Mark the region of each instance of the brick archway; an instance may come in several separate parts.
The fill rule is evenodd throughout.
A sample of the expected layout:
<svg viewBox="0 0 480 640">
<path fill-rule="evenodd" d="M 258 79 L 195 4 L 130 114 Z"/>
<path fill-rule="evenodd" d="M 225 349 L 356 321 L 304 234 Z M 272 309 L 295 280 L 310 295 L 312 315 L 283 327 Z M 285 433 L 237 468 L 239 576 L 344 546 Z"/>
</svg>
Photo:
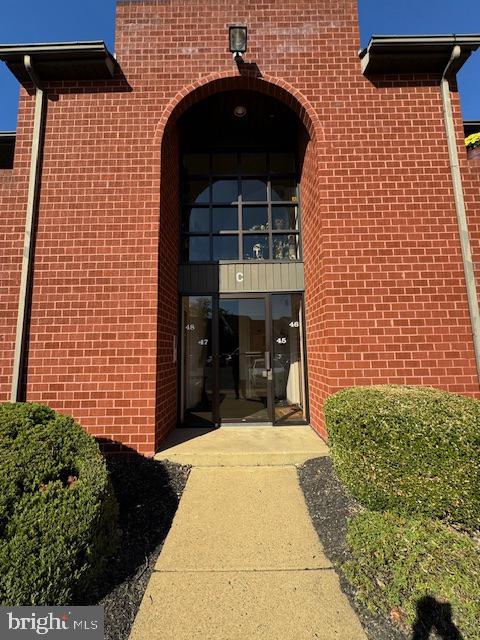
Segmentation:
<svg viewBox="0 0 480 640">
<path fill-rule="evenodd" d="M 178 174 L 179 143 L 177 123 L 182 115 L 191 107 L 216 93 L 239 90 L 256 92 L 275 99 L 287 106 L 296 116 L 306 132 L 301 181 L 303 250 L 305 273 L 305 300 L 309 387 L 314 391 L 310 394 L 310 415 L 312 427 L 325 436 L 321 406 L 325 394 L 319 390 L 325 388 L 325 372 L 318 338 L 311 342 L 308 336 L 318 336 L 323 318 L 321 310 L 323 293 L 318 270 L 319 254 L 321 250 L 318 235 L 321 212 L 320 202 L 321 172 L 317 170 L 322 164 L 326 148 L 324 132 L 316 111 L 300 92 L 282 80 L 268 77 L 255 77 L 248 75 L 233 75 L 229 72 L 215 74 L 199 80 L 182 89 L 170 100 L 157 124 L 153 141 L 154 148 L 160 149 L 160 162 L 155 165 L 159 168 L 160 196 L 160 238 L 177 238 L 179 225 L 178 210 L 179 179 Z M 179 263 L 179 244 L 172 241 L 167 245 L 160 242 L 159 271 L 158 312 L 163 321 L 158 330 L 157 361 L 156 440 L 158 444 L 177 420 L 177 406 L 174 402 L 178 380 L 177 375 L 177 364 L 171 361 L 171 343 L 176 340 L 178 323 L 177 312 L 178 280 L 176 267 Z"/>
<path fill-rule="evenodd" d="M 167 126 L 175 123 L 182 114 L 196 103 L 218 92 L 233 90 L 247 90 L 259 92 L 277 99 L 291 108 L 305 127 L 312 141 L 319 143 L 324 140 L 323 129 L 317 114 L 313 107 L 301 93 L 284 80 L 268 76 L 257 77 L 252 75 L 234 75 L 230 72 L 211 74 L 185 87 L 174 96 L 166 107 L 155 129 L 154 144 L 158 145 L 162 139 Z"/>
</svg>

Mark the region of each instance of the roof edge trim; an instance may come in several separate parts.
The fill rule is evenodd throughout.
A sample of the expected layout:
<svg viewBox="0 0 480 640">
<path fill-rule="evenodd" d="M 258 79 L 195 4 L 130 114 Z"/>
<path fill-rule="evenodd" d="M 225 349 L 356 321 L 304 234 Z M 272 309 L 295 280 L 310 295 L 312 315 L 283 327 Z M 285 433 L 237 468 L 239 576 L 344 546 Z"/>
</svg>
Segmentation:
<svg viewBox="0 0 480 640">
<path fill-rule="evenodd" d="M 359 51 L 363 75 L 378 75 L 408 73 L 443 73 L 448 62 L 453 48 L 458 45 L 461 49 L 461 55 L 455 66 L 455 73 L 459 71 L 470 55 L 480 47 L 480 34 L 434 34 L 430 35 L 372 35 L 367 47 Z"/>
</svg>

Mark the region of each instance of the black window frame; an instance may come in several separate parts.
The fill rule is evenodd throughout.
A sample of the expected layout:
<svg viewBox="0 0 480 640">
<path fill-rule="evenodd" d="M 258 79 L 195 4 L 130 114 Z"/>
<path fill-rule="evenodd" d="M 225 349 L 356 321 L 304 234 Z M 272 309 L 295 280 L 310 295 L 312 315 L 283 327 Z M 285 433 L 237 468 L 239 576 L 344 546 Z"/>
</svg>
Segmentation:
<svg viewBox="0 0 480 640">
<path fill-rule="evenodd" d="M 269 262 L 277 264 L 282 263 L 297 263 L 303 260 L 301 220 L 301 213 L 298 162 L 295 152 L 287 149 L 245 149 L 237 152 L 227 148 L 207 151 L 194 149 L 186 151 L 182 154 L 181 199 L 181 218 L 180 222 L 181 244 L 181 264 L 229 264 L 241 262 L 256 264 Z M 238 240 L 238 258 L 223 260 L 213 260 L 213 238 L 221 235 L 236 236 Z M 243 209 L 250 206 L 267 207 L 268 230 L 243 230 Z M 209 237 L 210 260 L 189 260 L 184 254 L 184 240 L 196 236 Z M 258 259 L 244 257 L 244 237 L 249 235 L 268 235 L 269 257 Z M 208 209 L 209 232 L 185 231 L 184 226 L 185 211 L 190 208 Z M 213 232 L 213 210 L 222 207 L 231 207 L 237 210 L 237 229 Z M 213 201 L 213 181 L 220 179 L 233 179 L 237 179 L 237 201 Z M 278 259 L 273 257 L 273 238 L 278 235 L 295 236 L 297 259 L 284 258 Z M 251 173 L 243 173 L 241 169 L 241 155 L 249 153 L 264 153 L 267 157 L 267 174 Z M 184 198 L 186 191 L 185 186 L 189 180 L 208 180 L 209 197 L 207 203 L 190 202 Z M 266 199 L 254 201 L 243 200 L 241 184 L 242 180 L 257 179 L 266 180 Z M 272 200 L 272 178 L 293 179 L 296 200 Z M 273 229 L 273 210 L 282 207 L 296 207 L 296 228 Z M 208 156 L 208 173 L 188 173 L 183 165 L 184 156 L 197 153 Z M 221 172 L 213 172 L 213 156 L 220 154 L 232 154 L 236 155 L 237 172 L 233 173 Z M 285 153 L 292 156 L 294 171 L 271 171 L 271 154 Z"/>
</svg>

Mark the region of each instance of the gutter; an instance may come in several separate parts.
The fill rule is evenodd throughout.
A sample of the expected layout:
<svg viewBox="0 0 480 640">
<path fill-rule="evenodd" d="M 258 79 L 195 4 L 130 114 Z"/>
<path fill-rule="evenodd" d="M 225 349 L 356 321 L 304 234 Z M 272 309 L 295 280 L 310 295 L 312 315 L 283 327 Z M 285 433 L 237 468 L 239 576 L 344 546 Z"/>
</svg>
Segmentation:
<svg viewBox="0 0 480 640">
<path fill-rule="evenodd" d="M 442 75 L 450 57 L 453 48 L 458 44 L 461 48 L 461 54 L 455 61 L 451 74 L 458 72 L 470 55 L 480 47 L 480 34 L 449 34 L 447 35 L 419 35 L 415 36 L 395 35 L 372 35 L 367 47 L 359 51 L 362 73 L 367 76 L 402 74 L 427 74 Z"/>
<path fill-rule="evenodd" d="M 461 248 L 462 257 L 467 293 L 470 318 L 472 328 L 477 374 L 480 382 L 480 315 L 477 290 L 473 265 L 463 189 L 455 131 L 450 91 L 450 79 L 455 73 L 454 69 L 458 60 L 462 54 L 461 46 L 457 44 L 453 47 L 450 59 L 443 73 L 440 86 L 443 106 L 444 117 L 453 187 L 456 212 Z"/>
<path fill-rule="evenodd" d="M 406 35 L 395 35 L 373 34 L 367 48 L 362 51 L 363 55 L 371 49 L 388 48 L 392 46 L 399 46 L 408 47 L 418 53 L 420 49 L 441 46 L 447 46 L 451 45 L 452 41 L 458 42 L 462 47 L 478 47 L 479 33 L 465 34 L 448 33 L 450 34 L 428 34 Z"/>
<path fill-rule="evenodd" d="M 26 218 L 25 226 L 19 299 L 12 379 L 11 394 L 11 402 L 20 402 L 25 400 L 25 389 L 24 381 L 29 328 L 29 322 L 32 293 L 32 287 L 35 243 L 38 214 L 38 202 L 39 198 L 41 169 L 45 131 L 47 104 L 47 94 L 36 72 L 31 56 L 26 54 L 23 61 L 26 70 L 35 88 L 35 106 L 33 136 L 32 142 Z"/>
</svg>

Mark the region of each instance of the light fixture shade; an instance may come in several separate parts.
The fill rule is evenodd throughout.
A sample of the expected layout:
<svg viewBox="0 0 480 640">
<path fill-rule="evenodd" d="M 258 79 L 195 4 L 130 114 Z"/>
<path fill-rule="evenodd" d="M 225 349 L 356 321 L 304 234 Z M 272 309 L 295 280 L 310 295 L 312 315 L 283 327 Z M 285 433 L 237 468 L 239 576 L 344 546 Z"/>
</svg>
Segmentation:
<svg viewBox="0 0 480 640">
<path fill-rule="evenodd" d="M 230 52 L 235 53 L 245 53 L 247 49 L 247 27 L 239 25 L 230 25 L 229 28 L 229 38 Z"/>
<path fill-rule="evenodd" d="M 241 105 L 237 105 L 234 109 L 233 114 L 238 118 L 242 118 L 246 116 L 247 112 L 247 110 L 245 106 Z"/>
</svg>

